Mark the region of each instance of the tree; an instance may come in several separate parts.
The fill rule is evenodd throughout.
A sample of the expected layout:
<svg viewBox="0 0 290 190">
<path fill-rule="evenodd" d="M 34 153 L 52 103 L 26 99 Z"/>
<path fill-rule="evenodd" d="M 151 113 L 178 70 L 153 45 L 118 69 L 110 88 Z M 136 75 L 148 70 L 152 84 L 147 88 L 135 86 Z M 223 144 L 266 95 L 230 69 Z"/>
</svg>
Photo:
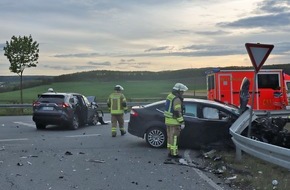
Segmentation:
<svg viewBox="0 0 290 190">
<path fill-rule="evenodd" d="M 9 60 L 10 64 L 9 70 L 14 73 L 18 74 L 20 77 L 20 88 L 21 104 L 23 104 L 22 82 L 22 78 L 23 74 L 25 68 L 34 67 L 36 67 L 38 62 L 37 62 L 39 55 L 39 48 L 38 50 L 39 45 L 35 40 L 34 42 L 30 34 L 30 36 L 29 37 L 25 36 L 21 37 L 21 36 L 18 37 L 12 36 L 10 42 L 6 41 L 6 46 L 2 49 L 4 50 L 4 54 L 7 58 Z"/>
</svg>

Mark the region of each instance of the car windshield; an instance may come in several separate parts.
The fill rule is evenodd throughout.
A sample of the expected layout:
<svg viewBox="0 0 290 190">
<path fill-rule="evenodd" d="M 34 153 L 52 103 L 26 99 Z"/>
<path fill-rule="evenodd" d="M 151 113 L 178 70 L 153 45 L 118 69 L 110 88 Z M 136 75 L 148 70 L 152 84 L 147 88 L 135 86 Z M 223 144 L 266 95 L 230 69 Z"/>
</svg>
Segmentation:
<svg viewBox="0 0 290 190">
<path fill-rule="evenodd" d="M 64 96 L 62 95 L 42 95 L 39 99 L 38 101 L 42 103 L 58 103 L 56 104 L 61 103 L 64 101 Z"/>
<path fill-rule="evenodd" d="M 92 102 L 96 102 L 96 97 L 94 96 L 88 96 L 86 97 L 89 102 L 91 103 Z"/>
</svg>

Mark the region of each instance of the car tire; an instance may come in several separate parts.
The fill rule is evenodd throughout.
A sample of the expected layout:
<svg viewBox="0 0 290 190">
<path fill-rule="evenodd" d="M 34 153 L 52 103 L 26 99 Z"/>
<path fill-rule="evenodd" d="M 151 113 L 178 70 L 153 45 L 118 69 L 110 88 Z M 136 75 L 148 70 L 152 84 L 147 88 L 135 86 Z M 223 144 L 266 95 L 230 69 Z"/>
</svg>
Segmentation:
<svg viewBox="0 0 290 190">
<path fill-rule="evenodd" d="M 94 114 L 89 124 L 92 125 L 96 126 L 99 121 L 99 119 L 98 114 Z"/>
<path fill-rule="evenodd" d="M 74 114 L 72 121 L 70 124 L 70 129 L 75 130 L 79 128 L 80 124 L 79 118 L 77 114 Z"/>
<path fill-rule="evenodd" d="M 37 130 L 42 130 L 46 128 L 46 125 L 41 123 L 36 123 L 36 126 Z"/>
<path fill-rule="evenodd" d="M 163 129 L 159 127 L 155 127 L 148 129 L 148 131 L 146 133 L 146 142 L 152 147 L 157 148 L 161 148 L 165 147 L 165 146 L 167 142 L 167 138 L 166 131 Z"/>
</svg>

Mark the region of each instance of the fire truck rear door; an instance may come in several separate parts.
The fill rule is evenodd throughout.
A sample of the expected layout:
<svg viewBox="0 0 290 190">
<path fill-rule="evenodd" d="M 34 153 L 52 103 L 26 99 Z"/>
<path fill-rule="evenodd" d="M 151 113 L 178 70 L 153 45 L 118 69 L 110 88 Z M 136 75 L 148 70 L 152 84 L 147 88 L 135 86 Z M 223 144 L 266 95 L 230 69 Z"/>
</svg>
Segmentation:
<svg viewBox="0 0 290 190">
<path fill-rule="evenodd" d="M 232 86 L 232 75 L 230 74 L 220 74 L 218 78 L 218 82 L 219 86 L 218 85 L 219 91 L 219 92 L 218 96 L 220 101 L 227 103 L 233 103 Z"/>
</svg>

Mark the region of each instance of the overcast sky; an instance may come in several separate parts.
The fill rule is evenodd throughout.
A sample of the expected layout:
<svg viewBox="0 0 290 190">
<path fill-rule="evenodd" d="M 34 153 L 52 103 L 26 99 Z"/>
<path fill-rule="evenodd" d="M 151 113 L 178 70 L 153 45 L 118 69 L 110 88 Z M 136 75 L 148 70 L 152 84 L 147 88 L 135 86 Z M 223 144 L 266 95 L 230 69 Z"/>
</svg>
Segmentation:
<svg viewBox="0 0 290 190">
<path fill-rule="evenodd" d="M 16 75 L 9 71 L 10 64 L 3 51 L 6 41 L 10 41 L 12 36 L 30 36 L 39 43 L 40 55 L 37 68 L 26 68 L 23 75 L 56 75 L 95 70 L 144 71 L 158 71 L 191 68 L 235 66 L 252 66 L 245 47 L 245 43 L 254 43 L 271 44 L 275 46 L 265 65 L 290 63 L 290 0 L 24 0 L 20 1 L 14 0 L 0 0 L 0 75 Z"/>
</svg>

